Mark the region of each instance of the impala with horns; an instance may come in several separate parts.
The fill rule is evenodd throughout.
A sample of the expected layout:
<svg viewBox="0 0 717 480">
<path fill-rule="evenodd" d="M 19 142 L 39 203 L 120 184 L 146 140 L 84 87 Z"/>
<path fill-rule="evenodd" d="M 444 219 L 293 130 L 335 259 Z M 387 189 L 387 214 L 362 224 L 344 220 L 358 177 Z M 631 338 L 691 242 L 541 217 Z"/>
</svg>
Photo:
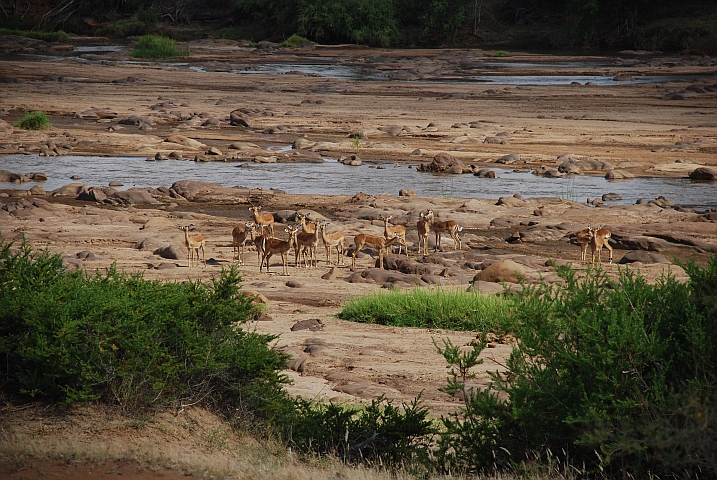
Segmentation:
<svg viewBox="0 0 717 480">
<path fill-rule="evenodd" d="M 260 234 L 264 234 L 264 228 L 268 227 L 271 233 L 271 236 L 274 236 L 274 224 L 275 220 L 273 214 L 269 213 L 261 213 L 258 211 L 262 208 L 261 204 L 263 199 L 263 192 L 262 190 L 258 205 L 255 205 L 251 200 L 250 194 L 248 195 L 247 200 L 250 205 L 249 211 L 253 213 L 254 221 L 260 230 Z"/>
</svg>

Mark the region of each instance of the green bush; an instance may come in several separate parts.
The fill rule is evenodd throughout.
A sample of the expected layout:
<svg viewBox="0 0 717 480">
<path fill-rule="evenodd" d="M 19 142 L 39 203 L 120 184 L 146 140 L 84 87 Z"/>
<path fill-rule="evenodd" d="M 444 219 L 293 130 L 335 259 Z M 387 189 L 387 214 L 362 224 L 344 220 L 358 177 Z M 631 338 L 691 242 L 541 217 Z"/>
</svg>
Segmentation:
<svg viewBox="0 0 717 480">
<path fill-rule="evenodd" d="M 493 385 L 485 390 L 468 392 L 463 409 L 443 419 L 445 431 L 440 437 L 437 454 L 444 470 L 468 472 L 496 468 L 507 470 L 538 455 L 560 457 L 562 463 L 583 467 L 587 473 L 615 477 L 645 478 L 649 476 L 708 477 L 717 476 L 717 326 L 717 256 L 704 268 L 689 264 L 685 266 L 691 281 L 683 285 L 669 275 L 653 285 L 628 270 L 621 270 L 618 282 L 610 280 L 602 271 L 593 271 L 580 283 L 571 270 L 561 270 L 566 285 L 544 286 L 523 291 L 520 308 L 515 308 L 515 335 L 519 339 L 503 373 L 493 373 Z M 440 351 L 453 366 L 471 367 L 471 359 L 458 360 L 454 351 L 447 347 Z M 456 392 L 456 380 L 449 384 Z"/>
<path fill-rule="evenodd" d="M 14 125 L 18 127 L 27 130 L 43 130 L 51 127 L 51 123 L 44 112 L 35 112 L 37 111 L 27 113 L 19 120 Z"/>
<path fill-rule="evenodd" d="M 390 468 L 401 467 L 417 470 L 427 465 L 427 461 L 431 436 L 435 431 L 426 409 L 420 405 L 420 397 L 410 404 L 403 404 L 401 408 L 396 407 L 390 402 L 381 397 L 365 407 L 354 407 L 335 404 L 316 404 L 301 400 L 296 403 L 296 408 L 288 412 L 281 420 L 275 422 L 291 446 L 298 452 L 308 454 L 333 455 L 347 462 L 380 465 Z"/>
<path fill-rule="evenodd" d="M 314 43 L 307 39 L 298 35 L 294 34 L 280 43 L 280 46 L 290 48 L 299 48 L 305 45 L 309 44 L 309 45 Z"/>
<path fill-rule="evenodd" d="M 188 52 L 183 52 L 178 49 L 175 41 L 169 38 L 155 35 L 145 35 L 139 39 L 137 48 L 130 52 L 130 56 L 137 58 L 164 59 L 169 59 L 184 55 Z"/>
<path fill-rule="evenodd" d="M 287 380 L 277 373 L 286 366 L 286 357 L 268 346 L 275 337 L 246 332 L 236 327 L 255 315 L 252 299 L 240 293 L 240 278 L 234 268 L 222 271 L 221 277 L 206 284 L 198 282 L 172 283 L 145 280 L 139 275 L 125 275 L 112 268 L 103 273 L 68 272 L 63 268 L 61 256 L 32 250 L 26 243 L 14 251 L 9 243 L 1 243 L 0 255 L 0 367 L 3 373 L 2 392 L 6 399 L 32 398 L 46 401 L 67 403 L 95 401 L 119 406 L 130 412 L 158 406 L 178 406 L 196 402 L 215 407 L 230 417 L 238 412 L 272 416 L 272 409 L 285 408 L 286 399 L 281 387 Z"/>
<path fill-rule="evenodd" d="M 338 316 L 342 319 L 365 323 L 373 323 L 403 327 L 434 328 L 470 331 L 485 331 L 504 332 L 510 328 L 510 320 L 514 302 L 508 297 L 501 297 L 481 294 L 477 292 L 468 292 L 445 289 L 430 290 L 417 288 L 409 291 L 378 292 L 348 301 Z"/>
<path fill-rule="evenodd" d="M 54 32 L 29 31 L 27 30 L 17 30 L 4 28 L 0 28 L 0 35 L 13 35 L 42 40 L 48 42 L 65 42 L 69 40 L 69 35 L 62 30 Z"/>
</svg>

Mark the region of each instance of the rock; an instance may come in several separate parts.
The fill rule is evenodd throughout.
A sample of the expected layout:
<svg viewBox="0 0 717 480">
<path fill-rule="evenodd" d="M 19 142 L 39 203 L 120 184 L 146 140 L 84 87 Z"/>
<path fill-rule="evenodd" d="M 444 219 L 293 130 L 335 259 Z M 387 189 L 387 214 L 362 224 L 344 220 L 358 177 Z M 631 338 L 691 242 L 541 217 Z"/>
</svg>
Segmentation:
<svg viewBox="0 0 717 480">
<path fill-rule="evenodd" d="M 29 178 L 21 174 L 15 173 L 5 170 L 0 170 L 0 182 L 15 183 L 21 183 L 29 181 Z"/>
<path fill-rule="evenodd" d="M 634 174 L 627 171 L 613 170 L 607 172 L 604 177 L 605 179 L 610 180 L 614 180 L 629 179 L 634 178 Z"/>
<path fill-rule="evenodd" d="M 510 207 L 520 207 L 525 206 L 525 201 L 514 197 L 499 197 L 499 198 L 495 205 L 504 205 Z"/>
<path fill-rule="evenodd" d="M 69 196 L 76 197 L 82 189 L 83 189 L 84 185 L 77 183 L 73 183 L 71 184 L 65 185 L 54 190 L 50 192 L 52 196 Z"/>
<path fill-rule="evenodd" d="M 235 126 L 245 127 L 250 128 L 250 123 L 245 113 L 238 109 L 230 112 L 230 125 Z"/>
<path fill-rule="evenodd" d="M 399 190 L 399 194 L 398 195 L 402 197 L 414 197 L 417 195 L 415 191 L 411 189 L 410 189 L 403 188 Z"/>
<path fill-rule="evenodd" d="M 619 194 L 615 193 L 607 193 L 602 195 L 602 200 L 605 201 L 617 201 L 622 200 L 622 198 Z"/>
<path fill-rule="evenodd" d="M 175 143 L 181 145 L 191 148 L 201 148 L 206 147 L 206 145 L 196 140 L 180 135 L 172 135 L 167 138 L 166 141 L 167 142 Z"/>
<path fill-rule="evenodd" d="M 182 250 L 181 248 L 174 245 L 166 245 L 158 248 L 153 251 L 153 254 L 158 255 L 163 258 L 168 259 L 172 259 L 177 260 L 185 258 L 186 254 Z"/>
<path fill-rule="evenodd" d="M 197 196 L 211 192 L 214 188 L 221 188 L 221 185 L 217 183 L 198 181 L 199 180 L 181 180 L 174 183 L 171 188 L 176 194 L 190 201 L 195 200 Z"/>
<path fill-rule="evenodd" d="M 293 325 L 290 329 L 292 331 L 308 330 L 313 331 L 320 331 L 324 329 L 324 325 L 322 321 L 317 318 L 309 319 L 300 321 Z"/>
<path fill-rule="evenodd" d="M 689 177 L 691 180 L 708 181 L 717 181 L 717 169 L 706 167 L 699 167 L 689 173 Z"/>
<path fill-rule="evenodd" d="M 425 170 L 433 172 L 439 172 L 462 173 L 464 169 L 462 162 L 452 155 L 446 152 L 442 152 L 435 155 L 431 163 L 427 165 L 420 166 Z"/>
<path fill-rule="evenodd" d="M 40 185 L 38 184 L 29 189 L 31 195 L 45 195 L 46 193 L 45 189 Z"/>
<path fill-rule="evenodd" d="M 622 264 L 626 264 L 638 262 L 646 264 L 659 263 L 664 263 L 668 264 L 671 263 L 668 259 L 661 254 L 656 252 L 651 252 L 640 250 L 634 250 L 626 253 L 617 263 Z"/>
<path fill-rule="evenodd" d="M 339 157 L 339 162 L 345 165 L 354 166 L 360 166 L 362 165 L 362 161 L 360 159 L 357 155 L 351 155 L 343 157 Z"/>
<path fill-rule="evenodd" d="M 322 279 L 327 280 L 334 280 L 336 277 L 336 267 L 331 267 L 331 269 L 326 273 L 321 276 Z"/>
<path fill-rule="evenodd" d="M 503 260 L 489 266 L 475 276 L 473 281 L 498 282 L 519 283 L 519 278 L 525 278 L 527 274 L 525 267 L 511 260 Z"/>
<path fill-rule="evenodd" d="M 514 153 L 512 154 L 504 155 L 496 160 L 495 163 L 503 164 L 510 165 L 508 164 L 513 164 L 520 161 L 521 157 L 520 158 L 520 154 Z"/>
<path fill-rule="evenodd" d="M 305 286 L 299 282 L 291 280 L 290 280 L 286 282 L 285 285 L 290 288 L 302 288 Z"/>
<path fill-rule="evenodd" d="M 131 188 L 124 191 L 118 191 L 112 194 L 111 198 L 112 198 L 126 205 L 143 205 L 158 204 L 162 203 L 154 199 L 147 189 L 137 188 Z"/>
<path fill-rule="evenodd" d="M 220 149 L 219 149 L 216 147 L 210 147 L 209 149 L 205 151 L 205 154 L 208 155 L 214 155 L 219 156 L 223 155 L 223 154 Z"/>
<path fill-rule="evenodd" d="M 476 171 L 474 171 L 473 175 L 482 178 L 490 178 L 492 179 L 499 178 L 498 174 L 495 173 L 495 171 L 489 169 L 483 168 Z"/>
</svg>

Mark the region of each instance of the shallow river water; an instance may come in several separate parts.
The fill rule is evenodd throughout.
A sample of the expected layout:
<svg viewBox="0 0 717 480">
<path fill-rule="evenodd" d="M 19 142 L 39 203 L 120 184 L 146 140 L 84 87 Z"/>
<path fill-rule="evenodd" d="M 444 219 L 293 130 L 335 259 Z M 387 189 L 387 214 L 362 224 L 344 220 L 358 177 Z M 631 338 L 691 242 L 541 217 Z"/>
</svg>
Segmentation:
<svg viewBox="0 0 717 480">
<path fill-rule="evenodd" d="M 662 195 L 679 205 L 695 208 L 717 208 L 717 183 L 705 183 L 693 182 L 688 179 L 641 178 L 611 182 L 600 176 L 578 176 L 553 179 L 536 176 L 528 172 L 515 172 L 509 169 L 493 168 L 500 177 L 496 179 L 486 179 L 467 174 L 459 175 L 436 175 L 419 172 L 404 164 L 397 168 L 394 164 L 367 164 L 357 167 L 346 166 L 331 158 L 321 163 L 248 164 L 242 168 L 239 163 L 212 162 L 202 163 L 187 160 L 147 161 L 145 157 L 113 157 L 77 156 L 41 157 L 37 155 L 11 155 L 0 157 L 0 169 L 18 173 L 43 172 L 50 178 L 42 184 L 47 192 L 69 183 L 78 182 L 88 185 L 107 185 L 111 181 L 123 182 L 124 187 L 169 186 L 177 180 L 198 180 L 217 183 L 229 187 L 241 186 L 251 188 L 277 189 L 296 194 L 355 194 L 359 191 L 375 195 L 386 193 L 396 196 L 400 188 L 408 188 L 416 191 L 419 196 L 451 198 L 497 198 L 518 193 L 525 197 L 556 197 L 583 202 L 588 198 L 600 197 L 605 193 L 618 193 L 623 199 L 610 204 L 633 204 L 640 198 L 650 200 Z M 0 182 L 0 188 L 31 188 L 35 183 L 15 184 Z M 69 179 L 74 174 L 82 176 L 80 180 Z"/>
</svg>

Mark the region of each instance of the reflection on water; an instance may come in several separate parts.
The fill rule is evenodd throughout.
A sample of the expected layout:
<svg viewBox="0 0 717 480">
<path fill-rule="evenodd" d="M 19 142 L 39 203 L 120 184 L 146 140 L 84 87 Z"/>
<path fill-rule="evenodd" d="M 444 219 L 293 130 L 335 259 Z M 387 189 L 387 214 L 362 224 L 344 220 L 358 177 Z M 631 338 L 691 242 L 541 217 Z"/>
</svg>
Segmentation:
<svg viewBox="0 0 717 480">
<path fill-rule="evenodd" d="M 583 202 L 588 198 L 600 197 L 605 193 L 617 193 L 624 199 L 611 204 L 634 204 L 638 198 L 653 199 L 662 195 L 680 205 L 696 208 L 717 208 L 717 183 L 698 183 L 685 179 L 641 178 L 624 181 L 608 181 L 602 177 L 582 176 L 553 179 L 538 177 L 526 172 L 494 168 L 499 175 L 498 179 L 486 179 L 468 175 L 435 175 L 420 173 L 406 165 L 383 164 L 381 169 L 368 164 L 358 167 L 346 166 L 330 159 L 323 163 L 265 164 L 249 164 L 243 168 L 237 163 L 213 162 L 205 163 L 171 160 L 156 162 L 137 157 L 105 157 L 81 156 L 41 157 L 37 155 L 13 155 L 0 157 L 0 169 L 18 173 L 43 172 L 50 178 L 41 184 L 48 191 L 72 182 L 70 176 L 77 174 L 83 178 L 77 181 L 87 185 L 107 185 L 111 181 L 121 181 L 125 187 L 142 186 L 169 186 L 177 180 L 198 180 L 218 183 L 228 187 L 240 186 L 252 188 L 277 189 L 296 194 L 354 194 L 360 191 L 375 195 L 386 193 L 397 196 L 399 188 L 414 189 L 419 196 L 453 198 L 497 198 L 518 193 L 526 197 L 557 197 Z M 0 183 L 0 188 L 31 188 L 35 183 L 18 184 Z"/>
</svg>

